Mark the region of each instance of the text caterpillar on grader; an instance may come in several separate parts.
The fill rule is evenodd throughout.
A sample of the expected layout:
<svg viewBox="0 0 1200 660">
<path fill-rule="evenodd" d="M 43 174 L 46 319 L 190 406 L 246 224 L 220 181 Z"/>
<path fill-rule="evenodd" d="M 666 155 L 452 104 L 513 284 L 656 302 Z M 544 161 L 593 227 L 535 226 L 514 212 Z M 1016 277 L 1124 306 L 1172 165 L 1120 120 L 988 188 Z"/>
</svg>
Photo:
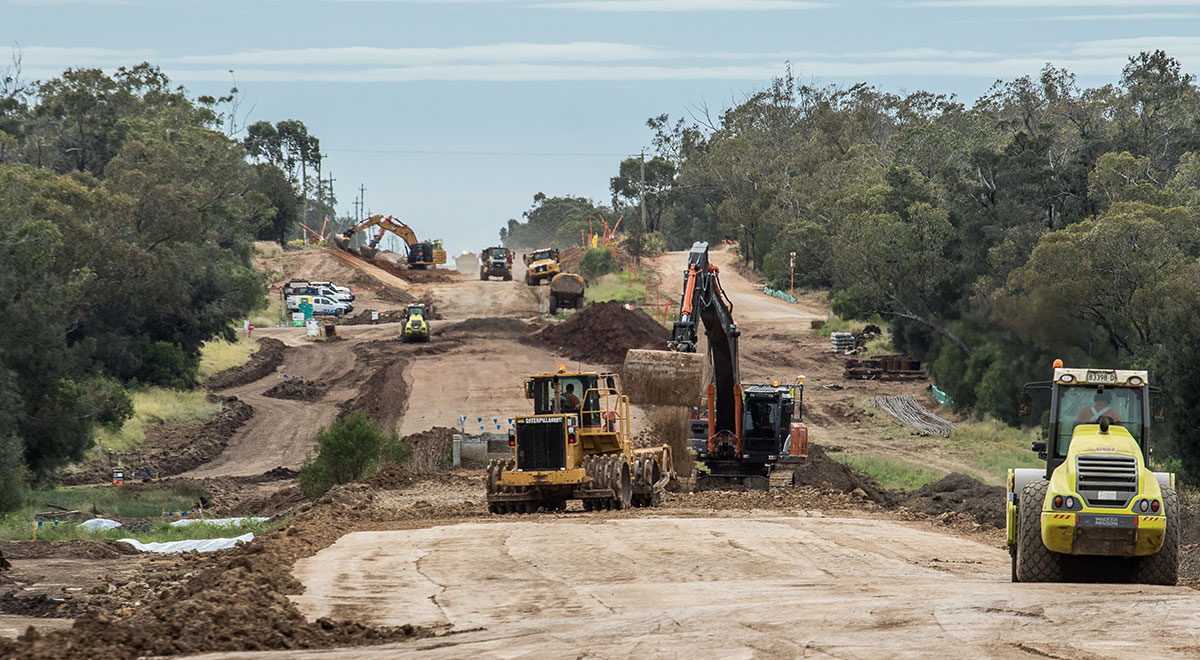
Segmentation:
<svg viewBox="0 0 1200 660">
<path fill-rule="evenodd" d="M 624 368 L 631 400 L 639 404 L 695 407 L 698 402 L 703 366 L 711 367 L 711 381 L 706 384 L 707 420 L 693 422 L 690 448 L 697 460 L 704 462 L 708 472 L 697 476 L 698 488 L 735 486 L 757 489 L 793 485 L 794 469 L 807 460 L 807 426 L 802 422 L 803 376 L 793 384 L 741 384 L 739 372 L 738 341 L 741 331 L 733 317 L 733 307 L 720 285 L 717 266 L 709 264 L 707 243 L 698 242 L 692 247 L 684 277 L 680 313 L 666 351 L 634 349 L 627 351 Z M 699 324 L 704 326 L 708 347 L 704 357 L 697 354 Z"/>
<path fill-rule="evenodd" d="M 509 437 L 512 459 L 490 461 L 487 470 L 487 499 L 490 512 L 503 513 L 565 510 L 567 500 L 581 500 L 585 511 L 656 505 L 666 484 L 674 476 L 670 447 L 635 448 L 630 437 L 629 399 L 620 390 L 620 377 L 614 373 L 568 372 L 562 366 L 557 373 L 538 373 L 525 382 L 525 395 L 533 401 L 534 415 L 516 417 Z"/>
<path fill-rule="evenodd" d="M 1012 581 L 1035 582 L 1081 579 L 1113 581 L 1127 579 L 1136 582 L 1171 585 L 1177 583 L 1180 520 L 1174 473 L 1151 472 L 1151 420 L 1162 421 L 1162 412 L 1150 402 L 1156 390 L 1149 385 L 1147 371 L 1064 368 L 1061 361 L 1055 361 L 1052 381 L 1027 384 L 1019 405 L 1022 417 L 1031 414 L 1031 391 L 1050 392 L 1048 440 L 1035 442 L 1032 447 L 1046 462 L 1045 468 L 1009 469 L 1007 491 L 1007 542 L 1011 555 Z"/>
</svg>

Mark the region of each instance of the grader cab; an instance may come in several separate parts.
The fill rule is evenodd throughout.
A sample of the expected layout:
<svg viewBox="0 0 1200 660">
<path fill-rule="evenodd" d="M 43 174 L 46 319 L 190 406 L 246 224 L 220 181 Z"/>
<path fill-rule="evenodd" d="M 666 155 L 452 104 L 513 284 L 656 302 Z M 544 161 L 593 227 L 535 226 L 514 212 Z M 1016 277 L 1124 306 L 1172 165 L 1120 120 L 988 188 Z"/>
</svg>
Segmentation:
<svg viewBox="0 0 1200 660">
<path fill-rule="evenodd" d="M 619 376 L 613 373 L 569 372 L 562 368 L 558 372 L 537 374 L 525 382 L 525 395 L 533 401 L 534 414 L 515 418 L 509 440 L 512 456 L 507 460 L 491 462 L 488 467 L 487 497 L 490 512 L 499 513 L 565 510 L 568 500 L 581 500 L 585 510 L 616 509 L 657 504 L 662 490 L 673 474 L 672 457 L 668 446 L 635 449 L 630 437 L 629 399 L 621 393 Z"/>
</svg>

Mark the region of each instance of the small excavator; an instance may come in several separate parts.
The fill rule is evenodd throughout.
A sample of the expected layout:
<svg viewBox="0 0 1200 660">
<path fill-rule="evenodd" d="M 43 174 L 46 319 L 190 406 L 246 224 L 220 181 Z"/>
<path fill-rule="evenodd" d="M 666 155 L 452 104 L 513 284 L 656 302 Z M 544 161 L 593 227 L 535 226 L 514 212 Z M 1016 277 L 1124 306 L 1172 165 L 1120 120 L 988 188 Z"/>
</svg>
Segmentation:
<svg viewBox="0 0 1200 660">
<path fill-rule="evenodd" d="M 446 254 L 439 241 L 419 241 L 412 228 L 390 215 L 386 216 L 376 214 L 359 224 L 351 227 L 341 234 L 333 236 L 334 243 L 342 250 L 351 251 L 350 243 L 354 234 L 377 226 L 396 235 L 405 242 L 407 253 L 404 262 L 412 269 L 421 270 L 447 262 Z M 377 247 L 383 235 L 383 230 L 366 244 L 358 248 L 358 253 L 368 259 L 374 259 L 378 252 Z"/>
<path fill-rule="evenodd" d="M 705 384 L 705 421 L 694 419 L 689 447 L 697 460 L 705 463 L 708 473 L 698 475 L 697 486 L 704 488 L 735 486 L 756 489 L 792 485 L 793 469 L 807 460 L 807 427 L 802 421 L 803 377 L 797 378 L 795 384 L 741 384 L 739 375 L 738 342 L 741 331 L 733 316 L 733 306 L 720 285 L 718 267 L 709 263 L 707 243 L 696 242 L 690 251 L 680 310 L 666 351 L 632 349 L 627 352 L 624 368 L 626 392 L 633 403 L 654 405 L 697 406 L 700 400 L 701 373 L 711 373 L 711 379 Z M 708 343 L 706 356 L 697 355 L 698 331 L 702 323 Z"/>
</svg>

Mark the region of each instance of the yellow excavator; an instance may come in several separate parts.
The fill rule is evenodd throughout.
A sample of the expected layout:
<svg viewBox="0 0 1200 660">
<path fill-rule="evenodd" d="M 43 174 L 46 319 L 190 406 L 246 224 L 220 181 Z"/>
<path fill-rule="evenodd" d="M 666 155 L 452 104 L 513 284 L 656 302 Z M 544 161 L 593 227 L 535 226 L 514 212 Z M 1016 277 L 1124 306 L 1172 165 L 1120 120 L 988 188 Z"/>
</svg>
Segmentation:
<svg viewBox="0 0 1200 660">
<path fill-rule="evenodd" d="M 354 234 L 378 226 L 383 230 L 393 233 L 405 242 L 407 252 L 404 262 L 412 269 L 420 270 L 448 262 L 440 241 L 420 241 L 411 227 L 390 215 L 386 216 L 376 214 L 359 224 L 351 227 L 341 234 L 333 236 L 334 243 L 342 250 L 351 251 L 350 242 Z M 358 253 L 368 259 L 374 259 L 378 251 L 377 247 L 383 235 L 382 231 L 366 244 L 358 248 Z"/>
</svg>

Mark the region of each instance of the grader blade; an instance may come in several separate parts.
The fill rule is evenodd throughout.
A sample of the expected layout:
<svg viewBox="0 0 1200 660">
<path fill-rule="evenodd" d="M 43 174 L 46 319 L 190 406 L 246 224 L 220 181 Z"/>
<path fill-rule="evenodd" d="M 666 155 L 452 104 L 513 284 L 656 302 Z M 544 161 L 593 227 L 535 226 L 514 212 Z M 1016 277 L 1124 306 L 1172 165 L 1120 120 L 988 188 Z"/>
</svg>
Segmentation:
<svg viewBox="0 0 1200 660">
<path fill-rule="evenodd" d="M 623 372 L 623 389 L 633 404 L 660 405 L 693 406 L 699 401 L 702 386 L 703 356 L 693 353 L 636 349 L 630 349 L 626 355 Z"/>
</svg>

